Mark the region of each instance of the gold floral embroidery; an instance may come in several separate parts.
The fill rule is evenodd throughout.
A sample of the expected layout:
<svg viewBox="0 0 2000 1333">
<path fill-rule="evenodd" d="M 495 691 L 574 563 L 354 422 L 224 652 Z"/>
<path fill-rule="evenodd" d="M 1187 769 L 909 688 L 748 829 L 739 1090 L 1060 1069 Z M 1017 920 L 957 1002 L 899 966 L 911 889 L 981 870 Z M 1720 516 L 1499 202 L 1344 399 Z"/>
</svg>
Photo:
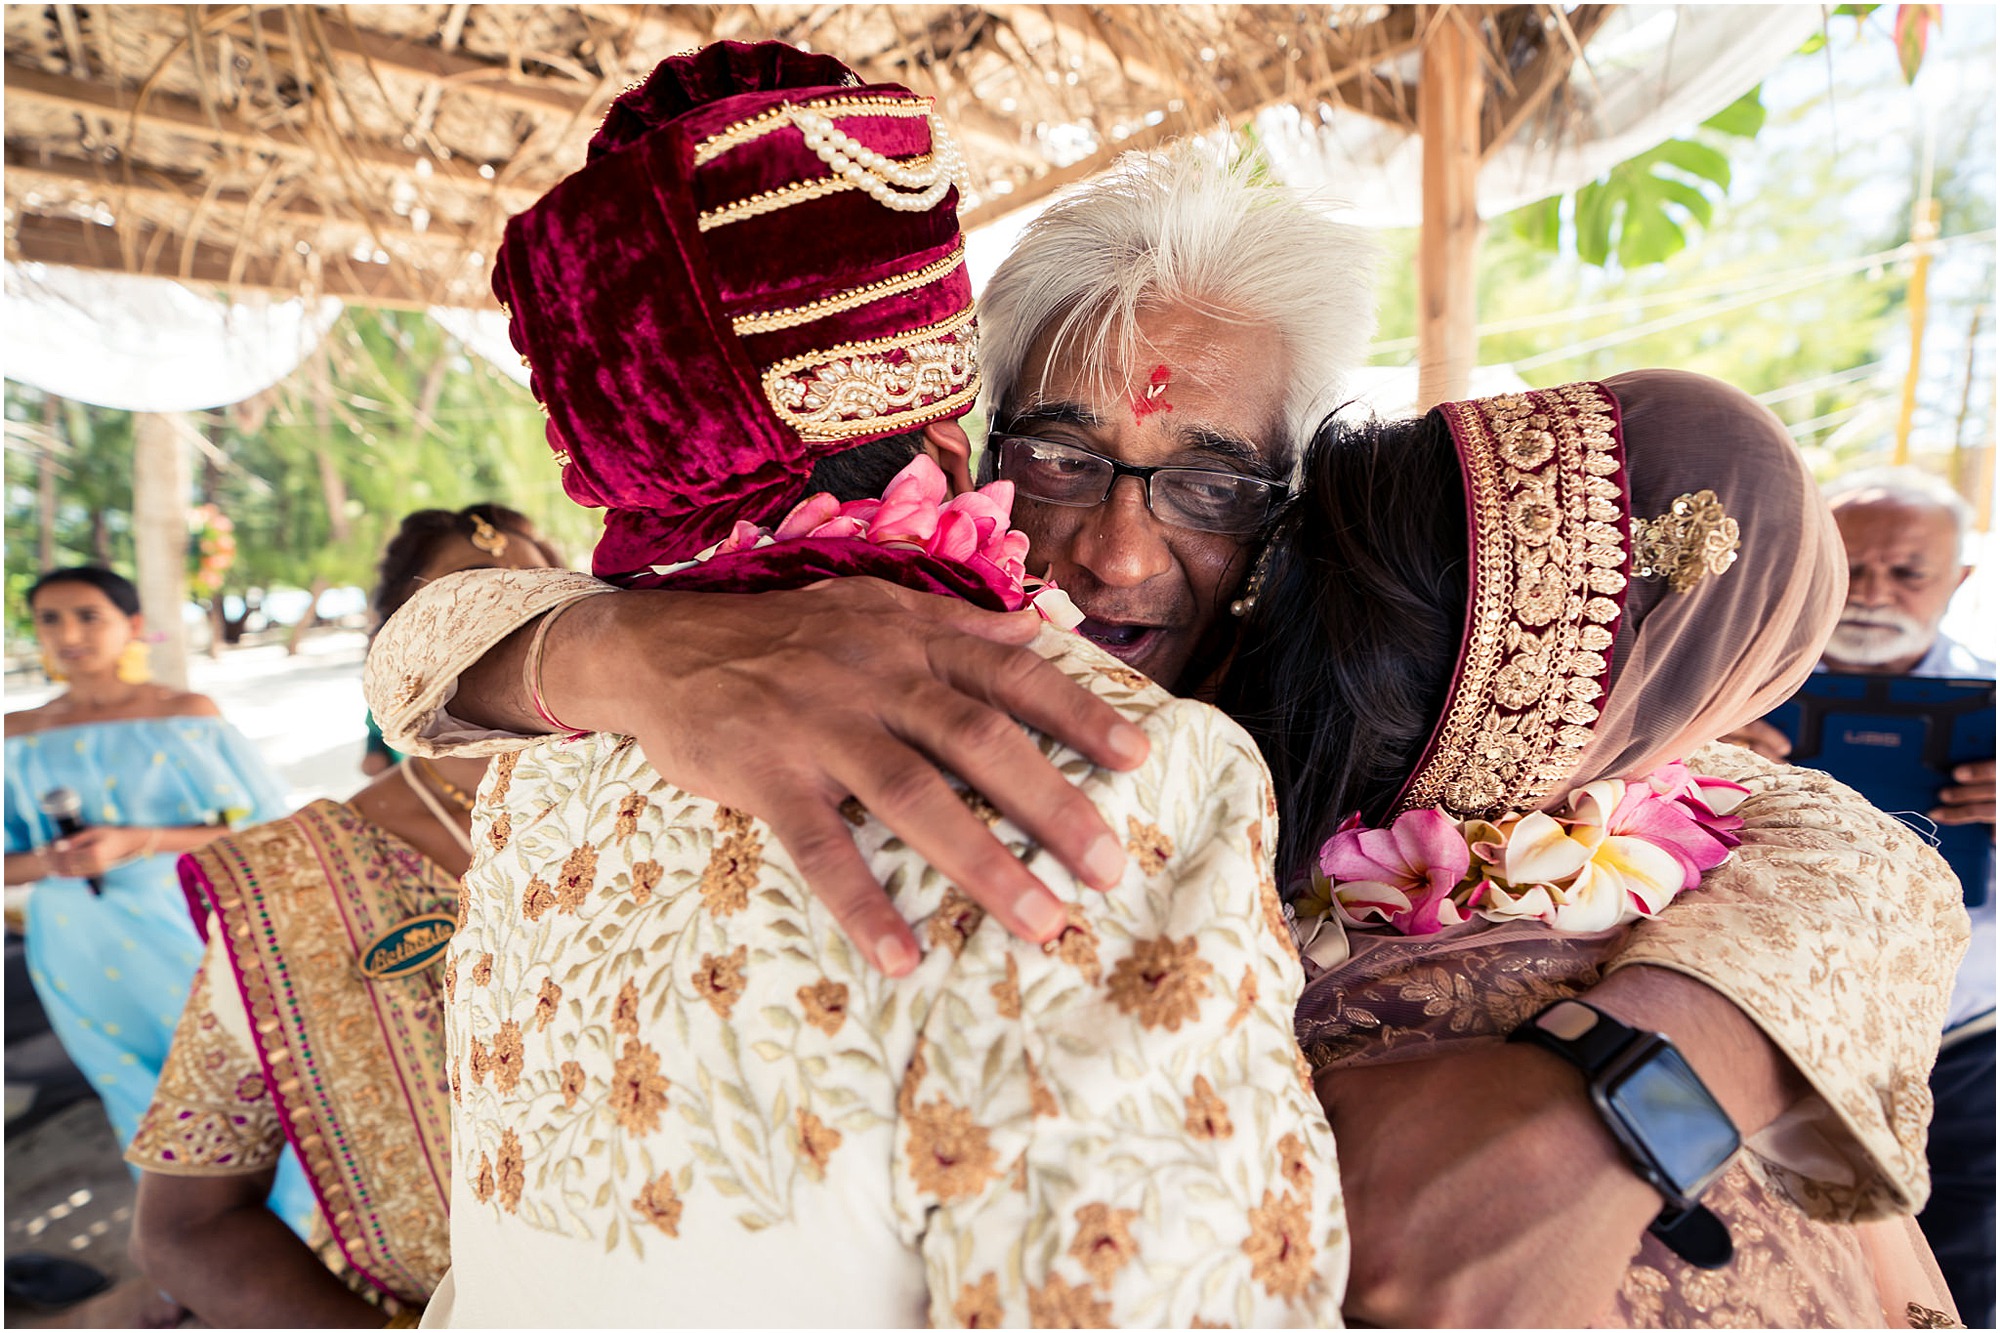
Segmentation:
<svg viewBox="0 0 2000 1333">
<path fill-rule="evenodd" d="M 1216 1093 L 1205 1075 L 1196 1075 L 1192 1092 L 1186 1099 L 1185 1127 L 1192 1137 L 1203 1140 L 1227 1139 L 1233 1135 L 1234 1127 L 1225 1104 Z"/>
<path fill-rule="evenodd" d="M 967 810 L 989 827 L 996 825 L 1002 817 L 1000 811 L 982 794 L 969 788 L 959 793 Z"/>
<path fill-rule="evenodd" d="M 557 880 L 556 893 L 558 911 L 564 913 L 576 913 L 594 885 L 598 855 L 597 848 L 587 844 L 575 848 L 566 859 Z"/>
<path fill-rule="evenodd" d="M 648 800 L 643 794 L 631 793 L 621 800 L 615 820 L 612 836 L 614 842 L 622 845 L 637 831 L 639 815 L 647 808 Z"/>
<path fill-rule="evenodd" d="M 478 1037 L 474 1036 L 469 1043 L 470 1054 L 468 1062 L 472 1080 L 475 1086 L 482 1086 L 490 1067 L 490 1054 Z"/>
<path fill-rule="evenodd" d="M 847 1013 L 848 989 L 845 984 L 821 977 L 818 981 L 798 989 L 797 993 L 806 1021 L 829 1037 L 836 1035 L 844 1023 Z"/>
<path fill-rule="evenodd" d="M 1128 836 L 1127 849 L 1145 876 L 1156 876 L 1165 869 L 1173 853 L 1172 841 L 1154 824 L 1141 823 L 1136 817 L 1128 816 Z"/>
<path fill-rule="evenodd" d="M 1030 1323 L 1035 1328 L 1064 1329 L 1104 1328 L 1111 1324 L 1112 1306 L 1092 1296 L 1090 1286 L 1071 1286 L 1061 1275 L 1051 1274 L 1041 1287 L 1029 1289 Z"/>
<path fill-rule="evenodd" d="M 1130 1223 L 1139 1216 L 1137 1210 L 1114 1209 L 1103 1203 L 1090 1203 L 1076 1210 L 1077 1232 L 1067 1251 L 1091 1277 L 1099 1289 L 1108 1289 L 1119 1270 L 1138 1256 L 1138 1247 L 1130 1233 Z"/>
<path fill-rule="evenodd" d="M 663 868 L 659 862 L 652 860 L 641 860 L 632 866 L 630 874 L 633 901 L 637 905 L 643 906 L 650 900 L 661 879 Z"/>
<path fill-rule="evenodd" d="M 455 997 L 458 968 L 458 959 L 457 955 L 451 955 L 442 971 L 441 978 L 441 985 L 443 993 L 448 1001 Z"/>
<path fill-rule="evenodd" d="M 667 1106 L 669 1081 L 660 1071 L 660 1060 L 656 1050 L 637 1040 L 628 1038 L 623 1052 L 616 1062 L 610 1096 L 610 1104 L 621 1127 L 630 1135 L 650 1134 L 658 1127 L 660 1116 Z"/>
<path fill-rule="evenodd" d="M 907 1149 L 910 1173 L 918 1189 L 944 1202 L 977 1194 L 995 1178 L 997 1157 L 986 1128 L 976 1123 L 970 1111 L 940 1099 L 918 1106 L 908 1120 L 909 1138 Z"/>
<path fill-rule="evenodd" d="M 585 1085 L 585 1076 L 581 1064 L 575 1060 L 564 1061 L 559 1070 L 560 1080 L 560 1089 L 566 1110 L 574 1107 Z"/>
<path fill-rule="evenodd" d="M 968 1329 L 992 1329 L 1001 1327 L 1004 1317 L 1001 1307 L 997 1276 L 989 1271 L 981 1277 L 977 1284 L 967 1283 L 961 1286 L 959 1294 L 953 1306 L 953 1315 L 959 1326 Z"/>
<path fill-rule="evenodd" d="M 1667 513 L 1642 524 L 1633 532 L 1633 576 L 1641 578 L 1664 577 L 1672 593 L 1692 592 L 1705 574 L 1723 575 L 1737 559 L 1741 533 L 1738 521 L 1728 516 L 1714 491 L 1706 489 L 1676 497 Z"/>
<path fill-rule="evenodd" d="M 1907 1302 L 1905 1314 L 1908 1326 L 1914 1329 L 1941 1329 L 1967 1327 L 1945 1312 L 1928 1307 L 1915 1302 Z"/>
<path fill-rule="evenodd" d="M 491 1160 L 488 1154 L 482 1152 L 479 1163 L 479 1168 L 473 1183 L 474 1195 L 479 1202 L 484 1203 L 492 1199 L 495 1191 L 495 1179 Z"/>
<path fill-rule="evenodd" d="M 471 973 L 471 979 L 473 984 L 481 986 L 487 985 L 491 978 L 494 960 L 494 955 L 489 952 L 481 954 L 475 963 Z"/>
<path fill-rule="evenodd" d="M 528 882 L 522 899 L 522 914 L 531 922 L 539 921 L 541 917 L 555 905 L 555 897 L 551 887 L 545 880 L 534 876 Z"/>
<path fill-rule="evenodd" d="M 727 1019 L 746 985 L 745 972 L 748 946 L 740 945 L 727 956 L 704 955 L 693 977 L 693 988 L 711 1007 L 720 1018 Z"/>
<path fill-rule="evenodd" d="M 734 317 L 731 328 L 739 337 L 797 327 L 930 284 L 957 269 L 963 261 L 964 250 L 962 237 L 945 256 L 912 272 L 879 280 L 799 306 Z"/>
<path fill-rule="evenodd" d="M 514 770 L 520 755 L 520 751 L 510 751 L 494 758 L 489 765 L 488 788 L 484 803 L 495 808 L 503 806 L 510 789 Z"/>
<path fill-rule="evenodd" d="M 1289 1132 L 1278 1141 L 1277 1150 L 1280 1162 L 1280 1174 L 1289 1186 L 1303 1195 L 1310 1190 L 1313 1176 L 1310 1157 L 1304 1144 L 1297 1135 Z"/>
<path fill-rule="evenodd" d="M 1253 1277 L 1273 1295 L 1292 1303 L 1304 1295 L 1313 1277 L 1314 1244 L 1310 1235 L 1305 1200 L 1289 1192 L 1274 1199 L 1274 1191 L 1266 1190 L 1261 1205 L 1250 1210 L 1251 1233 L 1241 1247 L 1251 1260 Z"/>
<path fill-rule="evenodd" d="M 511 816 L 504 811 L 493 816 L 489 824 L 488 837 L 493 849 L 500 850 L 506 848 L 511 836 Z"/>
<path fill-rule="evenodd" d="M 722 917 L 741 911 L 748 903 L 749 893 L 762 862 L 761 839 L 751 827 L 748 816 L 727 808 L 719 808 L 716 817 L 718 837 L 700 883 L 700 893 L 703 904 L 712 915 Z"/>
<path fill-rule="evenodd" d="M 954 886 L 948 890 L 943 901 L 926 926 L 927 944 L 933 948 L 947 948 L 955 956 L 961 953 L 967 941 L 984 920 L 985 910 Z"/>
<path fill-rule="evenodd" d="M 1098 981 L 1101 974 L 1098 952 L 1098 939 L 1095 929 L 1080 907 L 1068 903 L 1065 907 L 1068 922 L 1056 938 L 1041 946 L 1044 952 L 1058 957 L 1065 963 L 1076 968 L 1092 985 Z"/>
<path fill-rule="evenodd" d="M 762 381 L 766 397 L 778 417 L 809 443 L 835 443 L 855 435 L 907 429 L 947 414 L 976 397 L 979 389 L 973 311 L 970 306 L 935 324 L 868 341 L 847 344 L 786 359 L 766 369 Z"/>
<path fill-rule="evenodd" d="M 1120 1011 L 1135 1016 L 1144 1027 L 1177 1031 L 1182 1023 L 1198 1017 L 1201 1000 L 1209 994 L 1210 964 L 1199 956 L 1199 941 L 1193 937 L 1179 941 L 1165 937 L 1137 941 L 1131 953 L 1117 962 L 1107 984 L 1112 1001 Z"/>
<path fill-rule="evenodd" d="M 997 1013 L 1004 1019 L 1015 1020 L 1020 1018 L 1022 1013 L 1018 963 L 1010 952 L 1005 959 L 1005 975 L 1001 981 L 993 983 L 988 990 L 995 1000 Z"/>
<path fill-rule="evenodd" d="M 209 964 L 205 963 L 197 974 L 186 1009 L 177 1027 L 153 1097 L 125 1154 L 127 1160 L 145 1170 L 177 1175 L 228 1175 L 254 1173 L 276 1162 L 285 1144 L 277 1109 L 259 1069 L 255 1051 L 224 1028 L 210 1008 Z"/>
<path fill-rule="evenodd" d="M 818 1116 L 801 1108 L 796 1114 L 797 1151 L 808 1164 L 808 1172 L 814 1180 L 823 1179 L 830 1157 L 843 1141 L 843 1136 L 838 1130 L 826 1125 Z"/>
<path fill-rule="evenodd" d="M 525 1181 L 521 1141 L 510 1126 L 501 1135 L 499 1154 L 496 1164 L 497 1190 L 503 1208 L 510 1213 L 517 1211 Z"/>
<path fill-rule="evenodd" d="M 562 988 L 550 978 L 545 978 L 537 994 L 536 1005 L 533 1022 L 537 1031 L 545 1031 L 556 1016 L 558 1006 L 562 997 Z"/>
<path fill-rule="evenodd" d="M 677 1238 L 684 1205 L 669 1174 L 663 1173 L 648 1183 L 633 1201 L 634 1208 L 644 1219 L 670 1238 Z"/>
<path fill-rule="evenodd" d="M 1608 663 L 1601 654 L 1614 638 L 1626 587 L 1627 541 L 1619 524 L 1592 515 L 1623 512 L 1612 503 L 1624 497 L 1622 443 L 1614 430 L 1613 403 L 1600 387 L 1588 383 L 1444 406 L 1462 446 L 1472 557 L 1472 636 L 1464 649 L 1457 686 L 1398 808 L 1442 807 L 1459 816 L 1488 816 L 1504 809 L 1532 809 L 1574 771 L 1595 720 Z"/>
<path fill-rule="evenodd" d="M 1237 989 L 1237 1005 L 1226 1025 L 1227 1029 L 1233 1030 L 1253 1011 L 1258 995 L 1258 986 L 1253 970 L 1246 969 Z"/>
<path fill-rule="evenodd" d="M 501 1025 L 493 1039 L 490 1068 L 493 1074 L 495 1091 L 502 1093 L 511 1092 L 520 1080 L 523 1060 L 523 1044 L 519 1023 L 509 1019 Z"/>
<path fill-rule="evenodd" d="M 1023 1061 L 1028 1082 L 1031 1115 L 1038 1117 L 1054 1117 L 1060 1115 L 1061 1108 L 1054 1094 L 1037 1069 L 1033 1058 L 1024 1052 Z"/>
<path fill-rule="evenodd" d="M 635 1036 L 639 1031 L 638 1014 L 639 998 L 635 982 L 628 978 L 620 987 L 615 996 L 611 1019 L 611 1026 L 614 1032 L 628 1037 Z"/>
</svg>

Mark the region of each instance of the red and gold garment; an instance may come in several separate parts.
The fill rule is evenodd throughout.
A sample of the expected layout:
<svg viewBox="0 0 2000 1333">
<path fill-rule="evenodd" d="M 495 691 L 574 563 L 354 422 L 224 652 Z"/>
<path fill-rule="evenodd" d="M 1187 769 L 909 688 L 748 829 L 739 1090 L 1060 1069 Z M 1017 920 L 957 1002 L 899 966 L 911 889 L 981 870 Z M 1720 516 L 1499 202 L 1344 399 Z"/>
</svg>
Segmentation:
<svg viewBox="0 0 2000 1333">
<path fill-rule="evenodd" d="M 183 882 L 208 934 L 208 951 L 149 1109 L 126 1159 L 145 1170 L 175 1175 L 239 1175 L 268 1170 L 289 1141 L 303 1164 L 337 1252 L 370 1286 L 408 1305 L 426 1303 L 448 1266 L 448 1097 L 437 969 L 370 980 L 358 964 L 367 947 L 415 916 L 456 912 L 457 882 L 427 859 L 344 804 L 320 800 L 287 817 L 214 842 L 182 861 Z"/>
</svg>

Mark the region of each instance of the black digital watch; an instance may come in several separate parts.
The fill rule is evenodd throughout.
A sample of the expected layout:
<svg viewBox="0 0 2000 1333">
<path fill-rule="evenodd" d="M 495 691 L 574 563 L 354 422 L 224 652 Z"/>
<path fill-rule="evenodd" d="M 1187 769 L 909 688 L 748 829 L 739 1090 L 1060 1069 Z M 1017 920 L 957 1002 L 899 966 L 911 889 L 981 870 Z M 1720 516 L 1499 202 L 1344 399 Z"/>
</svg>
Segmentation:
<svg viewBox="0 0 2000 1333">
<path fill-rule="evenodd" d="M 1730 1262 L 1734 1248 L 1725 1223 L 1698 1202 L 1741 1145 L 1740 1135 L 1730 1118 L 1671 1042 L 1661 1034 L 1634 1029 L 1582 1001 L 1562 1000 L 1548 1006 L 1510 1034 L 1508 1041 L 1535 1044 L 1576 1066 L 1585 1075 L 1593 1104 L 1637 1172 L 1662 1194 L 1666 1204 L 1649 1228 L 1669 1249 L 1694 1266 L 1713 1269 Z"/>
</svg>

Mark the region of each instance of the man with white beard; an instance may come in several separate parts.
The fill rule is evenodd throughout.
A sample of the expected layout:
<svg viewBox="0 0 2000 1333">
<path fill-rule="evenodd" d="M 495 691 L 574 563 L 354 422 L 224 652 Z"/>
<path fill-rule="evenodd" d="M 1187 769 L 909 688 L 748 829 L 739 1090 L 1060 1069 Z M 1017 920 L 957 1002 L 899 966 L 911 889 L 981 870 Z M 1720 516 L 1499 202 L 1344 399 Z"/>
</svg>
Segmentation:
<svg viewBox="0 0 2000 1333">
<path fill-rule="evenodd" d="M 1911 467 L 1870 469 L 1837 479 L 1825 491 L 1849 556 L 1849 590 L 1843 614 L 1823 654 L 1822 668 L 1831 672 L 1993 679 L 1996 667 L 1939 630 L 1951 599 L 1973 570 L 1963 559 L 1963 544 L 1971 519 L 1971 508 L 1945 481 Z M 1920 1220 L 1968 1325 L 1992 1324 L 1994 1304 L 1995 1072 L 1996 913 L 1991 884 L 1984 905 L 1970 908 L 1972 936 L 1947 1013 L 1947 1028 L 1931 1082 L 1936 1108 L 1928 1147 L 1934 1192 Z M 1958 766 L 1927 817 L 1941 824 L 1995 823 L 1995 767 L 1992 760 Z M 1733 739 L 1780 761 L 1792 748 L 1782 732 L 1756 721 Z"/>
</svg>

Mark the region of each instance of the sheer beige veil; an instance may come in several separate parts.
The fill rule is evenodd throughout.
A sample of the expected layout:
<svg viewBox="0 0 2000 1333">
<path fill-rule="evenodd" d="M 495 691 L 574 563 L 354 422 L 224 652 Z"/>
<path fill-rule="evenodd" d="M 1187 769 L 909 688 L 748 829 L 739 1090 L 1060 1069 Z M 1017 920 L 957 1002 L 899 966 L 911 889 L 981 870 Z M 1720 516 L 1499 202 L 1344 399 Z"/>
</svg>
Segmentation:
<svg viewBox="0 0 2000 1333">
<path fill-rule="evenodd" d="M 1603 381 L 1618 403 L 1624 438 L 1635 546 L 1647 521 L 1669 514 L 1680 497 L 1710 490 L 1739 529 L 1737 559 L 1722 573 L 1705 573 L 1684 592 L 1664 578 L 1634 578 L 1612 655 L 1609 687 L 1574 780 L 1638 776 L 1758 718 L 1796 691 L 1811 671 L 1846 599 L 1846 558 L 1835 523 L 1787 430 L 1772 413 L 1740 390 L 1703 376 L 1672 370 L 1644 370 Z"/>
</svg>

